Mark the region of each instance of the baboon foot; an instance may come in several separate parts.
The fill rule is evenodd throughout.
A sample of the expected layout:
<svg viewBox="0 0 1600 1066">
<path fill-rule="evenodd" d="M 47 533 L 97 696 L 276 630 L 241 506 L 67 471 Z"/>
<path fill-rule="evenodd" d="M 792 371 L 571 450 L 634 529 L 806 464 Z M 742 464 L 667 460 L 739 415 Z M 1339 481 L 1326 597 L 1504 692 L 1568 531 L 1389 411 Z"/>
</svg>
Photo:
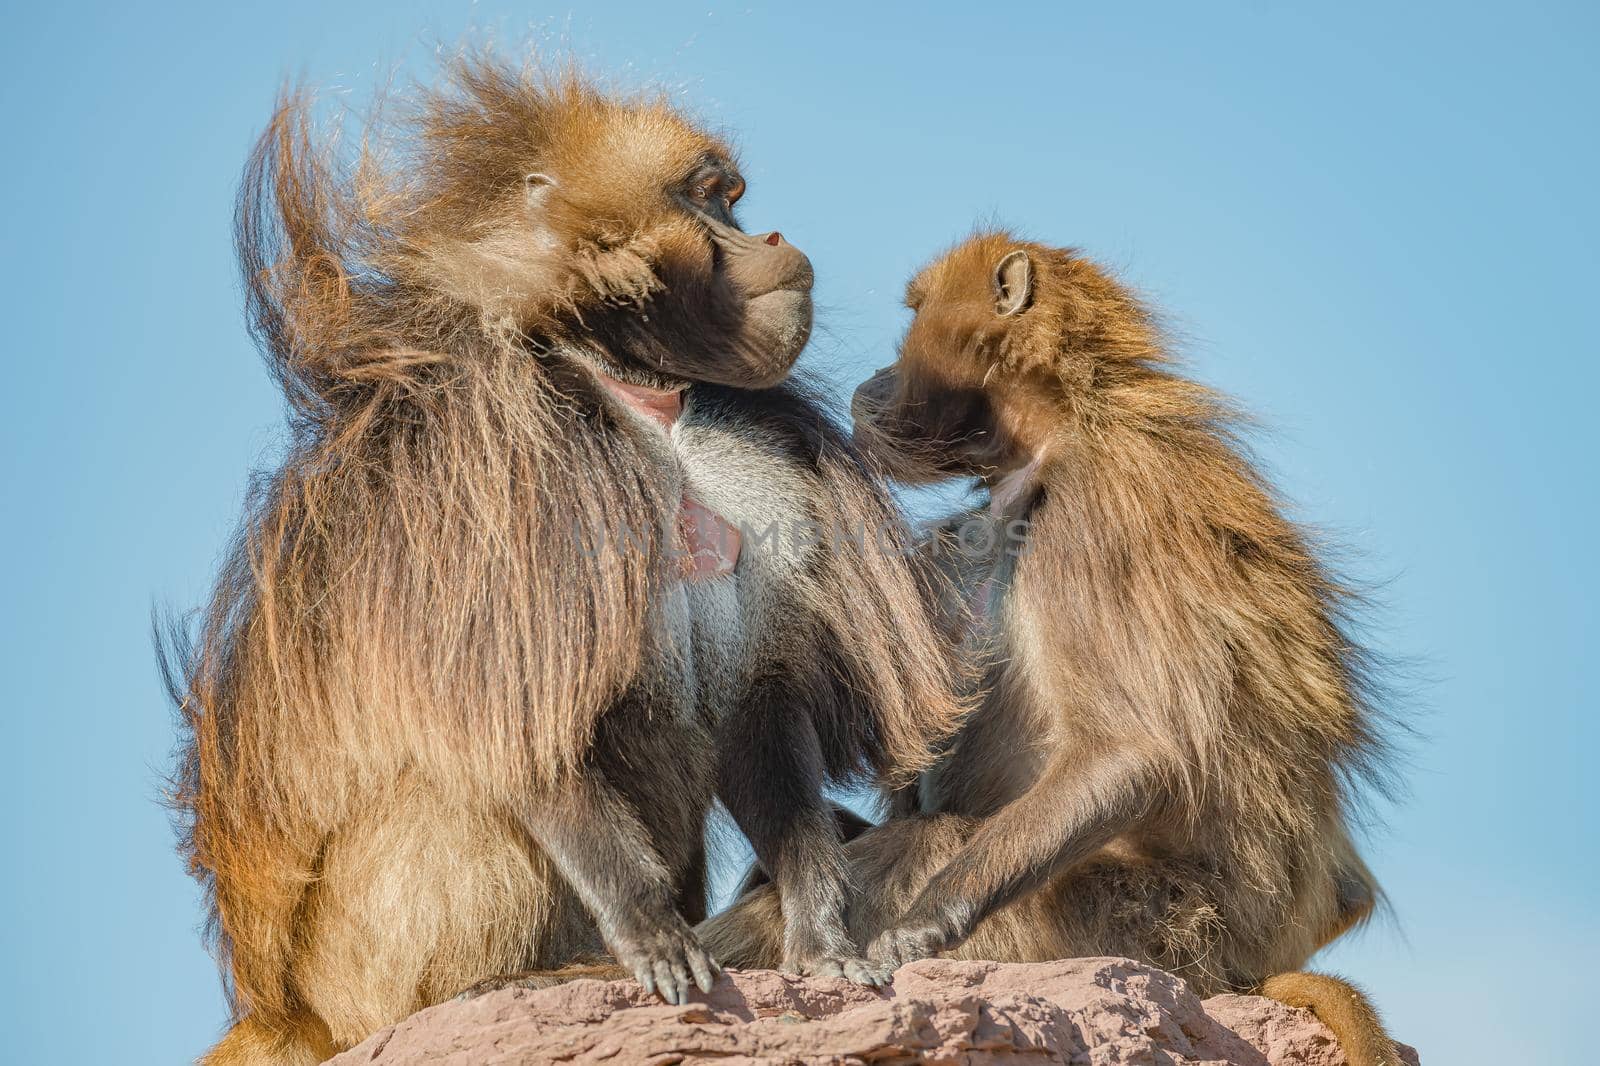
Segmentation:
<svg viewBox="0 0 1600 1066">
<path fill-rule="evenodd" d="M 875 987 L 880 987 L 890 983 L 892 968 L 865 958 L 848 955 L 811 957 L 810 958 L 784 964 L 784 970 L 804 976 L 843 977 L 857 984 Z"/>
<path fill-rule="evenodd" d="M 709 993 L 722 971 L 720 965 L 700 943 L 695 933 L 680 921 L 677 928 L 666 928 L 652 934 L 646 939 L 628 946 L 618 945 L 618 957 L 649 994 L 657 994 L 668 1004 L 681 1005 L 687 1003 L 691 987 L 697 988 L 703 993 Z"/>
<path fill-rule="evenodd" d="M 869 947 L 868 955 L 876 963 L 891 972 L 906 964 L 933 956 L 946 947 L 947 933 L 938 922 L 915 922 L 886 930 L 877 936 Z"/>
</svg>

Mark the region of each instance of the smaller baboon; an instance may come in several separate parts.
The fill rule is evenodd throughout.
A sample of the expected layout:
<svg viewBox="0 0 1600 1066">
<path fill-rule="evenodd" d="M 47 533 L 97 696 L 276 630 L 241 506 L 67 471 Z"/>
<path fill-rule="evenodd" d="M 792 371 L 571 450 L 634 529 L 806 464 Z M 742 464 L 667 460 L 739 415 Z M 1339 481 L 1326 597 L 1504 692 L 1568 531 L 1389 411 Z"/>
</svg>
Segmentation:
<svg viewBox="0 0 1600 1066">
<path fill-rule="evenodd" d="M 914 277 L 906 298 L 915 315 L 897 359 L 856 392 L 857 436 L 894 476 L 913 484 L 969 476 L 988 488 L 987 505 L 947 521 L 928 542 L 963 594 L 946 603 L 946 619 L 984 673 L 982 704 L 917 788 L 895 793 L 891 818 L 848 845 L 857 890 L 849 922 L 873 956 L 895 966 L 940 952 L 963 958 L 1022 961 L 1100 954 L 1131 956 L 1182 974 L 1200 993 L 1252 990 L 1315 1009 L 1361 1066 L 1397 1061 L 1371 1005 L 1344 981 L 1297 971 L 1315 950 L 1370 914 L 1379 890 L 1349 837 L 1352 786 L 1380 776 L 1383 755 L 1366 654 L 1349 633 L 1350 597 L 1241 450 L 1230 409 L 1213 393 L 1173 372 L 1152 317 L 1129 291 L 1077 253 L 986 232 L 960 245 Z M 760 965 L 771 951 L 772 901 L 760 888 L 702 927 L 703 940 L 729 965 Z"/>
</svg>

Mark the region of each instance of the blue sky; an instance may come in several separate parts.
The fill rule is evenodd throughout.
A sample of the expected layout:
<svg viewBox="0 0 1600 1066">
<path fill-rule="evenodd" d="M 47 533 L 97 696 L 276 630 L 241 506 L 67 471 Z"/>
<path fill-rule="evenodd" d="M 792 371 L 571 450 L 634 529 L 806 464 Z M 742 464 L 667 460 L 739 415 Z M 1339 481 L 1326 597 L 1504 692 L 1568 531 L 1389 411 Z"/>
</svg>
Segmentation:
<svg viewBox="0 0 1600 1066">
<path fill-rule="evenodd" d="M 1576 1061 L 1600 930 L 1596 914 L 1594 424 L 1597 255 L 1595 9 L 1560 5 L 981 5 L 613 3 L 578 9 L 530 4 L 285 3 L 252 14 L 215 5 L 27 5 L 7 17 L 3 295 L 6 312 L 4 603 L 4 909 L 0 995 L 13 1062 L 173 1063 L 201 1051 L 224 1022 L 218 982 L 196 934 L 201 915 L 156 799 L 173 737 L 146 635 L 151 604 L 197 605 L 240 506 L 247 473 L 280 439 L 280 402 L 244 335 L 229 241 L 230 204 L 242 159 L 284 77 L 299 74 L 359 101 L 392 73 L 427 78 L 435 46 L 472 34 L 566 50 L 628 84 L 661 84 L 741 144 L 750 183 L 746 222 L 784 230 L 816 263 L 823 330 L 805 360 L 845 390 L 887 359 L 906 318 L 898 297 L 912 269 L 981 220 L 994 218 L 1109 261 L 1168 312 L 1197 375 L 1233 393 L 1268 426 L 1259 450 L 1304 516 L 1349 547 L 1349 573 L 1380 588 L 1376 646 L 1415 665 L 1409 801 L 1381 811 L 1368 848 L 1395 915 L 1319 960 L 1365 983 L 1402 1036 L 1436 1063 L 1494 1062 L 1512 1040 L 1523 1062 Z"/>
</svg>

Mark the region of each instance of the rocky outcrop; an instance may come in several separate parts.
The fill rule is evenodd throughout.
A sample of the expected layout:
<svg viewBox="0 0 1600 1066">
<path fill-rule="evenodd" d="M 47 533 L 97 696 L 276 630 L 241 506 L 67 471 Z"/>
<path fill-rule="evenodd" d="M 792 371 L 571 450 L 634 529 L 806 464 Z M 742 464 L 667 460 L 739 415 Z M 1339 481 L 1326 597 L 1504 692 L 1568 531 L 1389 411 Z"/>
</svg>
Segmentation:
<svg viewBox="0 0 1600 1066">
<path fill-rule="evenodd" d="M 662 1005 L 631 982 L 580 981 L 544 990 L 508 989 L 424 1010 L 332 1060 L 338 1066 L 583 1064 L 764 1063 L 942 1063 L 1231 1064 L 1250 1066 L 1335 1066 L 1345 1061 L 1331 1035 L 1311 1014 L 1257 997 L 1224 995 L 1202 1001 L 1174 976 L 1123 958 L 1086 958 L 1030 965 L 926 960 L 900 969 L 891 988 L 880 991 L 829 978 L 806 978 L 766 971 L 732 972 L 708 995 L 682 1007 Z"/>
</svg>

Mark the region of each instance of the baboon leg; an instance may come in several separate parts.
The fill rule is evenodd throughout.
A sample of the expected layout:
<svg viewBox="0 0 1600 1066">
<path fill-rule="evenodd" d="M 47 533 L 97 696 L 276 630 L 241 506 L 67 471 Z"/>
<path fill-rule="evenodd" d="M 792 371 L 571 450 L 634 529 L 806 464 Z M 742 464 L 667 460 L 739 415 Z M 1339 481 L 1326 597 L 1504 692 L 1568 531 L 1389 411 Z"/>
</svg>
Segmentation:
<svg viewBox="0 0 1600 1066">
<path fill-rule="evenodd" d="M 852 886 L 849 927 L 859 943 L 868 944 L 889 927 L 911 906 L 933 876 L 966 846 L 978 822 L 951 814 L 892 819 L 861 834 L 846 847 Z"/>
<path fill-rule="evenodd" d="M 1402 1061 L 1375 1008 L 1361 990 L 1343 979 L 1315 973 L 1296 972 L 1276 975 L 1265 980 L 1256 990 L 1259 994 L 1291 1006 L 1310 1009 L 1334 1034 L 1344 1052 L 1348 1066 L 1398 1066 Z"/>
<path fill-rule="evenodd" d="M 1135 752 L 1118 752 L 1086 761 L 1070 753 L 1054 760 L 1026 793 L 981 822 L 957 854 L 930 880 L 906 912 L 872 942 L 872 957 L 894 967 L 960 945 L 985 917 L 1082 862 L 1142 816 L 1149 804 L 1141 778 L 1147 759 Z"/>
<path fill-rule="evenodd" d="M 676 909 L 681 882 L 658 848 L 637 811 L 603 773 L 591 772 L 575 779 L 532 802 L 525 816 L 525 828 L 554 862 L 564 880 L 577 892 L 597 923 L 606 946 L 649 992 L 658 992 L 668 1003 L 685 1004 L 692 986 L 709 993 L 720 967 L 706 951 Z M 661 803 L 672 803 L 672 796 L 660 796 Z M 651 779 L 665 784 L 659 773 Z"/>
<path fill-rule="evenodd" d="M 336 1053 L 325 1026 L 311 1017 L 298 1018 L 274 1025 L 248 1015 L 234 1023 L 218 1043 L 199 1060 L 199 1066 L 316 1066 Z"/>
<path fill-rule="evenodd" d="M 864 828 L 844 847 L 851 882 L 846 926 L 855 944 L 866 944 L 901 913 L 934 874 L 965 844 L 975 823 L 951 814 L 898 820 Z M 777 968 L 783 964 L 785 920 L 778 891 L 768 883 L 741 895 L 732 905 L 703 923 L 698 929 L 704 943 L 727 965 L 740 968 Z"/>
<path fill-rule="evenodd" d="M 846 845 L 874 826 L 872 822 L 864 818 L 847 808 L 835 802 L 830 804 L 840 836 Z M 736 899 L 762 885 L 770 883 L 770 878 L 758 861 L 750 865 L 741 880 L 734 897 Z"/>
<path fill-rule="evenodd" d="M 881 984 L 887 976 L 883 969 L 866 962 L 844 926 L 848 884 L 843 846 L 835 815 L 822 791 L 826 772 L 821 742 L 811 717 L 796 710 L 807 706 L 807 694 L 789 677 L 770 676 L 757 682 L 743 704 L 726 720 L 718 734 L 718 794 L 754 849 L 758 861 L 776 886 L 784 922 L 783 966 L 804 974 L 847 977 L 862 983 Z"/>
<path fill-rule="evenodd" d="M 455 994 L 490 975 L 555 965 L 599 945 L 580 904 L 516 822 L 502 813 L 453 804 L 419 782 L 403 780 L 391 792 L 363 805 L 363 813 L 328 837 L 319 877 L 307 893 L 303 911 L 305 946 L 291 975 L 298 997 L 326 1023 L 336 1047 L 350 1047 L 377 1029 Z"/>
<path fill-rule="evenodd" d="M 711 790 L 710 742 L 701 729 L 664 723 L 662 714 L 613 714 L 603 720 L 597 736 L 592 774 L 601 785 L 588 791 L 591 796 L 602 795 L 640 834 L 633 843 L 655 857 L 672 887 L 675 911 L 688 923 L 704 919 L 706 903 L 706 862 L 704 826 Z M 580 979 L 623 980 L 637 976 L 637 970 L 597 951 L 576 956 L 548 956 L 537 964 L 542 968 L 483 977 L 460 994 L 468 999 L 503 987 L 544 988 Z M 659 768 L 659 772 L 644 772 L 639 768 Z M 603 826 L 595 840 L 606 834 Z"/>
</svg>

